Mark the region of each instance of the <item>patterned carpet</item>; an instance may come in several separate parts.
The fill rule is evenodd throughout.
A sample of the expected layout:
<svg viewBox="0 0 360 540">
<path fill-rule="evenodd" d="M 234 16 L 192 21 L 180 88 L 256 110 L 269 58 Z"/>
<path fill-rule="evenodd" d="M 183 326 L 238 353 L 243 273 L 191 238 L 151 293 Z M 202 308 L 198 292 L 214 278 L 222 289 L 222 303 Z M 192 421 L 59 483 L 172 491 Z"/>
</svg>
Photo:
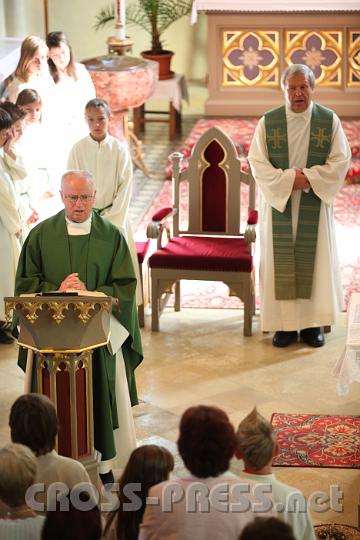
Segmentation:
<svg viewBox="0 0 360 540">
<path fill-rule="evenodd" d="M 360 416 L 343 416 L 273 413 L 271 421 L 274 429 L 279 447 L 279 454 L 273 459 L 273 466 L 302 467 L 327 467 L 360 468 Z"/>
</svg>

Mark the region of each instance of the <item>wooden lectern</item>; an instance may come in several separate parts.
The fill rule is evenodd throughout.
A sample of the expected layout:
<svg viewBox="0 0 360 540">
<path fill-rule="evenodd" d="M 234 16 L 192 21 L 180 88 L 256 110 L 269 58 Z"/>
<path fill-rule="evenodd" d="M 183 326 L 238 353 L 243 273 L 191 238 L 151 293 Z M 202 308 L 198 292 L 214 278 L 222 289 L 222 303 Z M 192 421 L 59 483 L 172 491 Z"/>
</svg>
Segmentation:
<svg viewBox="0 0 360 540">
<path fill-rule="evenodd" d="M 94 449 L 92 380 L 92 350 L 107 344 L 110 336 L 111 299 L 99 293 L 83 296 L 59 294 L 49 295 L 26 295 L 4 298 L 7 320 L 11 320 L 13 310 L 21 323 L 18 344 L 28 349 L 25 382 L 25 392 L 37 392 L 48 396 L 56 408 L 60 426 L 57 443 L 58 453 L 81 461 L 86 468 L 92 481 L 96 482 L 99 457 Z"/>
</svg>

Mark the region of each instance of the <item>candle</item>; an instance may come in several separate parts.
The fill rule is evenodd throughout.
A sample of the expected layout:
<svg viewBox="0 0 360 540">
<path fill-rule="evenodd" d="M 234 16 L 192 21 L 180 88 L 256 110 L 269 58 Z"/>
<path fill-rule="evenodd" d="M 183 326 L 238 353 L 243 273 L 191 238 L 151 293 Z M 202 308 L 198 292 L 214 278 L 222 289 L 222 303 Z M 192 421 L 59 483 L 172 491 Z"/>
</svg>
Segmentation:
<svg viewBox="0 0 360 540">
<path fill-rule="evenodd" d="M 125 39 L 126 37 L 126 7 L 125 0 L 122 0 L 121 3 L 121 9 L 120 13 L 121 21 L 121 39 Z"/>
<path fill-rule="evenodd" d="M 114 14 L 115 22 L 115 38 L 118 39 L 125 39 L 125 0 L 115 0 Z"/>
</svg>

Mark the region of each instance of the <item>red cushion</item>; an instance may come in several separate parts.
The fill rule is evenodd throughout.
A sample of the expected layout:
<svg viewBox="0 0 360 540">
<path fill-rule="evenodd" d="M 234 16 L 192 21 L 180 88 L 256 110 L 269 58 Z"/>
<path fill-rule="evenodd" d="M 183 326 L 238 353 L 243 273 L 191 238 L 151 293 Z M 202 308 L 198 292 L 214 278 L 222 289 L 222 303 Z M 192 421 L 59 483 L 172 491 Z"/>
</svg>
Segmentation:
<svg viewBox="0 0 360 540">
<path fill-rule="evenodd" d="M 136 249 L 138 261 L 141 264 L 143 262 L 148 250 L 150 244 L 150 240 L 145 241 L 147 242 L 135 242 L 136 244 Z"/>
<path fill-rule="evenodd" d="M 157 212 L 154 213 L 152 217 L 152 221 L 154 221 L 158 222 L 168 215 L 173 211 L 173 208 L 171 207 L 160 208 Z"/>
<path fill-rule="evenodd" d="M 252 269 L 252 257 L 249 252 L 249 248 L 247 242 L 242 238 L 220 238 L 206 237 L 185 236 L 181 237 L 174 237 L 167 243 L 165 247 L 155 252 L 149 259 L 150 268 L 173 268 L 197 270 L 232 271 L 250 272 Z"/>
<path fill-rule="evenodd" d="M 252 224 L 257 224 L 258 222 L 258 211 L 256 210 L 250 210 L 248 213 L 248 217 L 247 224 L 251 225 Z"/>
</svg>

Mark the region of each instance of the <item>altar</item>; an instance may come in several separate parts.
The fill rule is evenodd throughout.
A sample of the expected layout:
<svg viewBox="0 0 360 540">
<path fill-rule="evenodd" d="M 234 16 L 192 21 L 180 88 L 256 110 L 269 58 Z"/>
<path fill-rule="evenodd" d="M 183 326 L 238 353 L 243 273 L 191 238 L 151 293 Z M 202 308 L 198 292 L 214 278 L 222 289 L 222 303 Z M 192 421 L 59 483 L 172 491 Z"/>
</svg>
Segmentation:
<svg viewBox="0 0 360 540">
<path fill-rule="evenodd" d="M 358 0 L 310 0 L 294 1 L 276 0 L 272 2 L 264 0 L 193 0 L 193 23 L 199 11 L 206 12 L 208 21 L 208 98 L 204 108 L 207 116 L 247 116 L 260 115 L 284 102 L 280 83 L 281 74 L 286 67 L 294 63 L 304 63 L 313 69 L 316 79 L 316 100 L 343 116 L 360 116 L 360 4 Z"/>
</svg>

